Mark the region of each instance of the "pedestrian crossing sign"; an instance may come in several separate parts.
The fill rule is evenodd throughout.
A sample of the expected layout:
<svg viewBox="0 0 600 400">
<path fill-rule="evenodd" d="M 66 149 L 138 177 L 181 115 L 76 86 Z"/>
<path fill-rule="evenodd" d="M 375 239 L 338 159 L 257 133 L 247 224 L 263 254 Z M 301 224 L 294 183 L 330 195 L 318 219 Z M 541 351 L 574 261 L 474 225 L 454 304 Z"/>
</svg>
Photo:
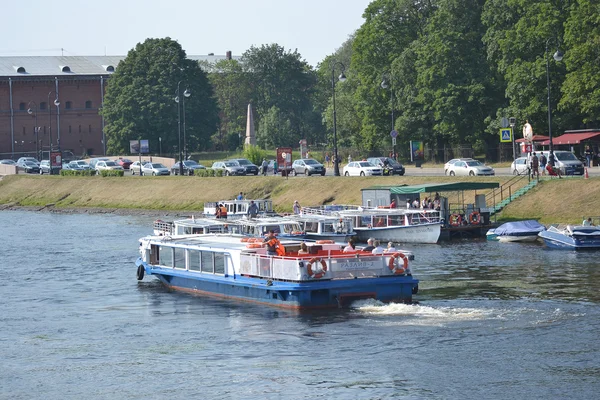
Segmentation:
<svg viewBox="0 0 600 400">
<path fill-rule="evenodd" d="M 500 131 L 500 141 L 503 142 L 512 142 L 512 128 L 502 128 Z"/>
</svg>

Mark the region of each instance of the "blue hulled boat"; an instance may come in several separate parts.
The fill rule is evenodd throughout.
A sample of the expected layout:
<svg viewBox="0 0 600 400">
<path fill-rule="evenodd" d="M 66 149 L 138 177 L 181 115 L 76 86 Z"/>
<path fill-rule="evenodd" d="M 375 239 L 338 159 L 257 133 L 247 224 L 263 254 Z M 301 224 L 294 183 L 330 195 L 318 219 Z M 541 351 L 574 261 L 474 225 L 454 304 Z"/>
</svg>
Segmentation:
<svg viewBox="0 0 600 400">
<path fill-rule="evenodd" d="M 143 279 L 145 274 L 154 275 L 168 288 L 197 293 L 294 309 L 334 308 L 347 306 L 354 300 L 371 298 L 386 302 L 398 302 L 409 303 L 418 290 L 418 281 L 411 275 L 408 256 L 400 252 L 381 255 L 374 255 L 368 252 L 343 253 L 341 245 L 333 243 L 322 244 L 308 243 L 308 254 L 300 254 L 300 241 L 282 241 L 285 253 L 277 256 L 267 256 L 266 250 L 257 239 L 236 235 L 214 234 L 215 235 L 148 236 L 140 239 L 140 257 L 136 260 L 138 281 Z"/>
<path fill-rule="evenodd" d="M 539 235 L 548 247 L 558 249 L 568 249 L 572 250 L 587 249 L 600 249 L 600 227 L 594 226 L 584 226 L 561 225 L 557 226 L 551 226 L 545 231 L 540 232 Z"/>
<path fill-rule="evenodd" d="M 486 237 L 489 240 L 495 240 L 503 242 L 532 242 L 538 240 L 538 234 L 546 229 L 546 227 L 534 220 L 525 220 L 523 221 L 517 221 L 504 223 L 496 228 L 488 230 Z"/>
</svg>

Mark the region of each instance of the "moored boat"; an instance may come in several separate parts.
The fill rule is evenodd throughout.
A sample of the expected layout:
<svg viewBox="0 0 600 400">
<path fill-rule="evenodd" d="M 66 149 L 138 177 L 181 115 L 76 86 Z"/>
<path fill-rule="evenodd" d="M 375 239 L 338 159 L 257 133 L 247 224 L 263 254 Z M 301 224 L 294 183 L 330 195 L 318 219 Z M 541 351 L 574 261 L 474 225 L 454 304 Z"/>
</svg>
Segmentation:
<svg viewBox="0 0 600 400">
<path fill-rule="evenodd" d="M 340 243 L 345 243 L 356 236 L 353 227 L 351 218 L 344 218 L 339 216 L 312 214 L 291 215 L 289 218 L 299 222 L 302 230 L 306 239 L 315 241 L 322 240 L 331 240 Z"/>
<path fill-rule="evenodd" d="M 578 250 L 581 249 L 600 249 L 600 227 L 595 226 L 553 225 L 546 230 L 539 233 L 544 242 L 549 248 Z"/>
<path fill-rule="evenodd" d="M 214 235 L 148 236 L 140 239 L 140 257 L 136 260 L 138 280 L 142 280 L 146 274 L 155 276 L 168 288 L 295 309 L 334 308 L 347 306 L 354 300 L 372 298 L 384 302 L 397 302 L 410 303 L 418 290 L 418 280 L 412 277 L 408 257 L 400 252 L 383 255 L 374 255 L 366 252 L 344 253 L 339 244 L 326 244 L 308 243 L 309 254 L 299 254 L 300 241 L 281 241 L 286 253 L 270 257 L 259 242 L 248 243 L 248 238 L 235 235 Z"/>
<path fill-rule="evenodd" d="M 534 220 L 526 220 L 520 221 L 508 222 L 487 231 L 486 238 L 489 240 L 494 240 L 502 242 L 533 242 L 538 240 L 538 234 L 546 229 L 545 226 Z"/>
</svg>

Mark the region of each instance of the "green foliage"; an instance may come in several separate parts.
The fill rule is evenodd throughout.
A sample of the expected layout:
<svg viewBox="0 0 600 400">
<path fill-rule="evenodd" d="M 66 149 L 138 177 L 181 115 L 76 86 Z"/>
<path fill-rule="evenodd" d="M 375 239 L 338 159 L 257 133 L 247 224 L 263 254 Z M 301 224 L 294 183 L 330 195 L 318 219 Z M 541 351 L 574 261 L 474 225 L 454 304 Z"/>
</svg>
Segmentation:
<svg viewBox="0 0 600 400">
<path fill-rule="evenodd" d="M 143 43 L 139 43 L 118 66 L 108 85 L 102 112 L 106 122 L 107 152 L 114 154 L 126 154 L 129 150 L 129 140 L 149 139 L 151 152 L 159 148 L 159 138 L 161 138 L 163 149 L 178 149 L 180 143 L 185 137 L 189 151 L 203 150 L 208 147 L 210 135 L 216 131 L 218 119 L 218 108 L 213 96 L 213 90 L 206 75 L 197 62 L 186 58 L 185 52 L 177 42 L 167 38 L 162 39 L 148 39 Z M 185 120 L 185 136 L 180 130 L 179 120 Z M 191 92 L 191 96 L 184 99 L 183 92 L 187 89 Z M 173 101 L 176 97 L 180 98 L 180 103 Z"/>
<path fill-rule="evenodd" d="M 249 160 L 256 165 L 260 166 L 264 158 L 267 158 L 267 152 L 261 149 L 258 146 L 246 145 L 243 152 L 243 157 Z"/>
<path fill-rule="evenodd" d="M 101 170 L 100 172 L 99 170 L 99 175 L 103 177 L 120 177 L 124 176 L 124 170 Z"/>
<path fill-rule="evenodd" d="M 96 175 L 96 171 L 94 170 L 73 170 L 61 169 L 60 174 L 62 176 L 91 176 Z"/>
</svg>

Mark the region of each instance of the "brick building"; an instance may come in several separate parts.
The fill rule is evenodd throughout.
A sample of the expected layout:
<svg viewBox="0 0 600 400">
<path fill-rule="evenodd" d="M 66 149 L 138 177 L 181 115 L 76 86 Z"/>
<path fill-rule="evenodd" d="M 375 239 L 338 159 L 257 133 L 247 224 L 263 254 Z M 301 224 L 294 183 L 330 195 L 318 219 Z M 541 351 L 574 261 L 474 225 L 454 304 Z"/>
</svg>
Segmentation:
<svg viewBox="0 0 600 400">
<path fill-rule="evenodd" d="M 0 159 L 7 158 L 16 159 L 21 156 L 31 156 L 39 159 L 48 157 L 47 153 L 42 158 L 42 152 L 48 152 L 51 139 L 53 148 L 71 152 L 77 157 L 84 155 L 106 155 L 104 136 L 104 120 L 99 114 L 110 77 L 125 56 L 25 56 L 23 57 L 0 57 Z M 204 56 L 188 56 L 189 59 L 212 62 L 231 57 L 231 51 L 222 57 L 211 54 Z"/>
</svg>

